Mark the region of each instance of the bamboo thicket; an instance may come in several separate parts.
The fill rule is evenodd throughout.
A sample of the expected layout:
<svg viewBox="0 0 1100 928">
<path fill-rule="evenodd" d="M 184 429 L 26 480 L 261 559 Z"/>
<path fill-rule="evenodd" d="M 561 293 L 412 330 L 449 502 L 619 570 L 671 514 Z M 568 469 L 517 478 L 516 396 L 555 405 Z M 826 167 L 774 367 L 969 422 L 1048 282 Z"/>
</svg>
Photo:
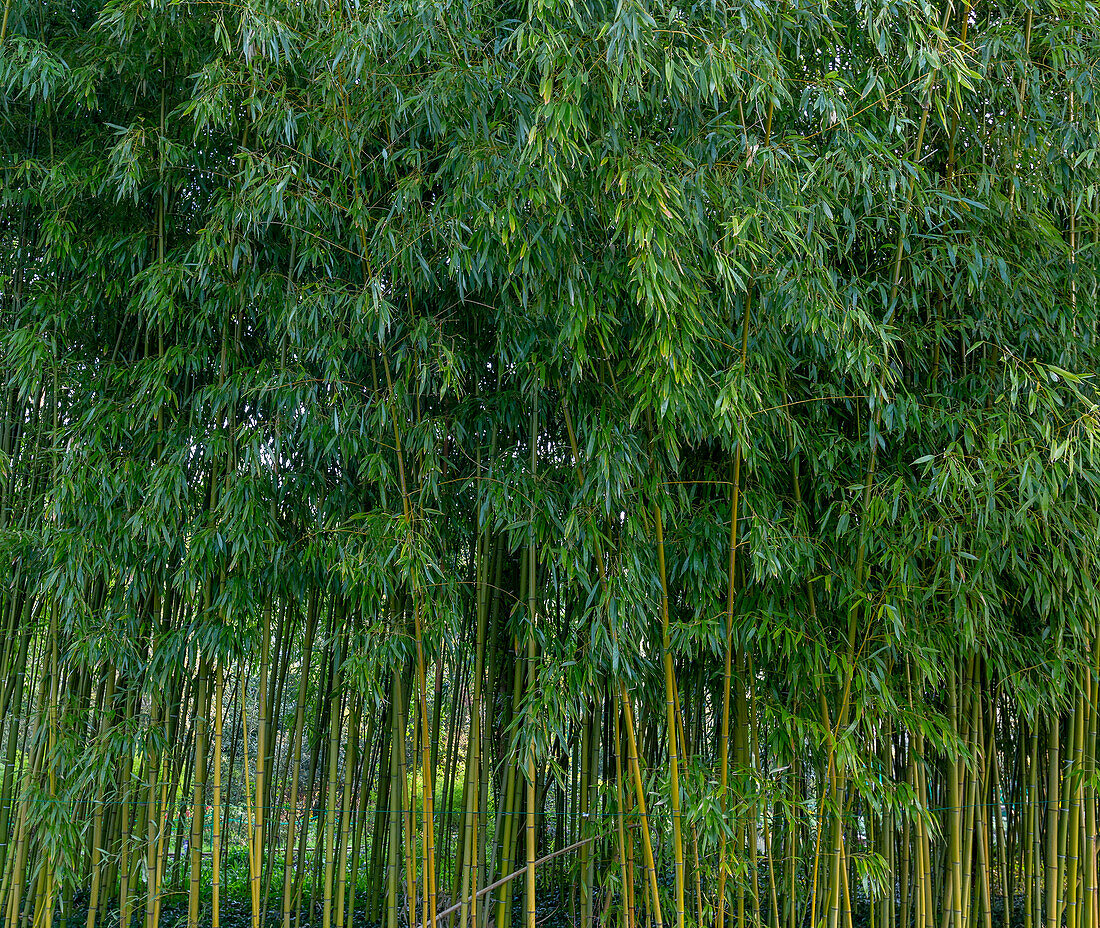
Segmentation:
<svg viewBox="0 0 1100 928">
<path fill-rule="evenodd" d="M 3 928 L 75 925 L 490 928 L 566 919 L 582 928 L 1099 928 L 1100 463 L 1096 452 L 1100 18 L 1091 3 L 610 3 L 242 2 L 5 0 L 0 28 L 0 623 L 0 910 Z"/>
</svg>

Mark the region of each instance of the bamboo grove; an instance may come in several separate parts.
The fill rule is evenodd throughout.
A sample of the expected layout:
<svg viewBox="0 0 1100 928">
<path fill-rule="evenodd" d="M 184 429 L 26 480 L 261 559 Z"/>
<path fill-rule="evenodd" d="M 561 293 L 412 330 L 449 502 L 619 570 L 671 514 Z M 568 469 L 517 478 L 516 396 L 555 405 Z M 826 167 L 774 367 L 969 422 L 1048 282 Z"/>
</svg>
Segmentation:
<svg viewBox="0 0 1100 928">
<path fill-rule="evenodd" d="M 1100 8 L 1078 0 L 845 0 L 841 3 L 637 0 L 2 0 L 0 71 L 0 916 L 4 928 L 197 925 L 650 928 L 1099 928 L 1100 468 L 1096 448 Z"/>
</svg>

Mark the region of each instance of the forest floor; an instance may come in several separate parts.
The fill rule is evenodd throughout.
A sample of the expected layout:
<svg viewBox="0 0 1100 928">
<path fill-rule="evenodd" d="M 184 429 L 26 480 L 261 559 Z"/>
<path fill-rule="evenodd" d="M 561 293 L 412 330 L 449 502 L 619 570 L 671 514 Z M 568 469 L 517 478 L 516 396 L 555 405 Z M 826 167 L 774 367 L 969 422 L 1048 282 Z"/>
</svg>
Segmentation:
<svg viewBox="0 0 1100 928">
<path fill-rule="evenodd" d="M 574 895 L 570 888 L 558 885 L 539 889 L 536 918 L 538 928 L 575 928 L 579 923 L 574 907 Z M 251 902 L 246 896 L 232 893 L 222 898 L 220 910 L 221 928 L 251 928 Z M 171 900 L 162 903 L 159 928 L 183 928 L 187 925 L 188 909 L 186 891 L 171 892 Z M 55 911 L 54 928 L 83 928 L 87 921 L 88 893 L 81 890 L 74 893 L 67 912 Z M 381 928 L 378 923 L 367 919 L 364 894 L 360 894 L 349 928 Z M 296 923 L 296 928 L 321 928 L 323 921 L 322 907 L 319 902 L 310 914 L 308 905 L 302 907 L 301 921 Z M 992 912 L 989 921 L 981 920 L 975 927 L 1006 928 L 1003 913 L 1003 898 L 997 897 L 991 901 Z M 865 900 L 857 900 L 852 916 L 852 928 L 869 928 L 870 909 Z M 1024 924 L 1024 897 L 1020 895 L 1014 899 L 1007 928 L 1021 928 Z M 273 899 L 263 928 L 280 928 L 282 921 L 279 900 Z M 118 908 L 111 907 L 103 913 L 98 923 L 101 928 L 118 928 Z M 200 926 L 210 926 L 210 897 L 208 887 L 201 900 Z M 132 919 L 130 928 L 143 928 L 145 912 L 143 897 Z M 511 928 L 522 928 L 523 920 L 522 904 L 514 904 Z M 457 914 L 441 921 L 441 928 L 453 928 L 457 921 Z M 401 928 L 407 928 L 407 917 L 400 918 Z M 597 913 L 602 908 L 597 902 Z"/>
</svg>

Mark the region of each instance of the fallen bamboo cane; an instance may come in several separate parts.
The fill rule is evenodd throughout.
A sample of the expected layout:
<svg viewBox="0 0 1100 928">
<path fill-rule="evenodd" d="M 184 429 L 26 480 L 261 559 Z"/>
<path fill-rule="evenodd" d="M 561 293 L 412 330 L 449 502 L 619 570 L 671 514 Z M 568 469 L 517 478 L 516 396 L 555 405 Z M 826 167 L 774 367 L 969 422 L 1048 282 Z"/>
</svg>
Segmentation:
<svg viewBox="0 0 1100 928">
<path fill-rule="evenodd" d="M 568 852 L 579 848 L 595 840 L 595 836 L 593 836 L 558 850 L 523 867 L 479 890 L 475 895 L 464 900 L 468 902 L 473 898 L 479 897 L 521 875 L 527 872 L 528 866 L 536 866 Z M 461 901 L 444 910 L 437 913 L 437 920 L 449 915 L 461 908 L 463 901 Z"/>
</svg>

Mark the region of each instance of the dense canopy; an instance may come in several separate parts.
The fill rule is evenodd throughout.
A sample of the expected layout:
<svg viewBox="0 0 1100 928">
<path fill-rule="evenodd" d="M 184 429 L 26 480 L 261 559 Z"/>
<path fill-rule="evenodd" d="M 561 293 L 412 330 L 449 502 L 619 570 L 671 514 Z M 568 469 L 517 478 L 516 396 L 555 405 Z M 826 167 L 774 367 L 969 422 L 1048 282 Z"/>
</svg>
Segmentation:
<svg viewBox="0 0 1100 928">
<path fill-rule="evenodd" d="M 277 925 L 573 925 L 738 928 L 1100 928 L 1097 736 L 1100 723 L 1100 414 L 1096 393 L 1100 210 L 1100 7 L 1088 2 L 645 0 L 4 0 L 0 38 L 0 907 L 5 928 L 71 925 Z"/>
</svg>

